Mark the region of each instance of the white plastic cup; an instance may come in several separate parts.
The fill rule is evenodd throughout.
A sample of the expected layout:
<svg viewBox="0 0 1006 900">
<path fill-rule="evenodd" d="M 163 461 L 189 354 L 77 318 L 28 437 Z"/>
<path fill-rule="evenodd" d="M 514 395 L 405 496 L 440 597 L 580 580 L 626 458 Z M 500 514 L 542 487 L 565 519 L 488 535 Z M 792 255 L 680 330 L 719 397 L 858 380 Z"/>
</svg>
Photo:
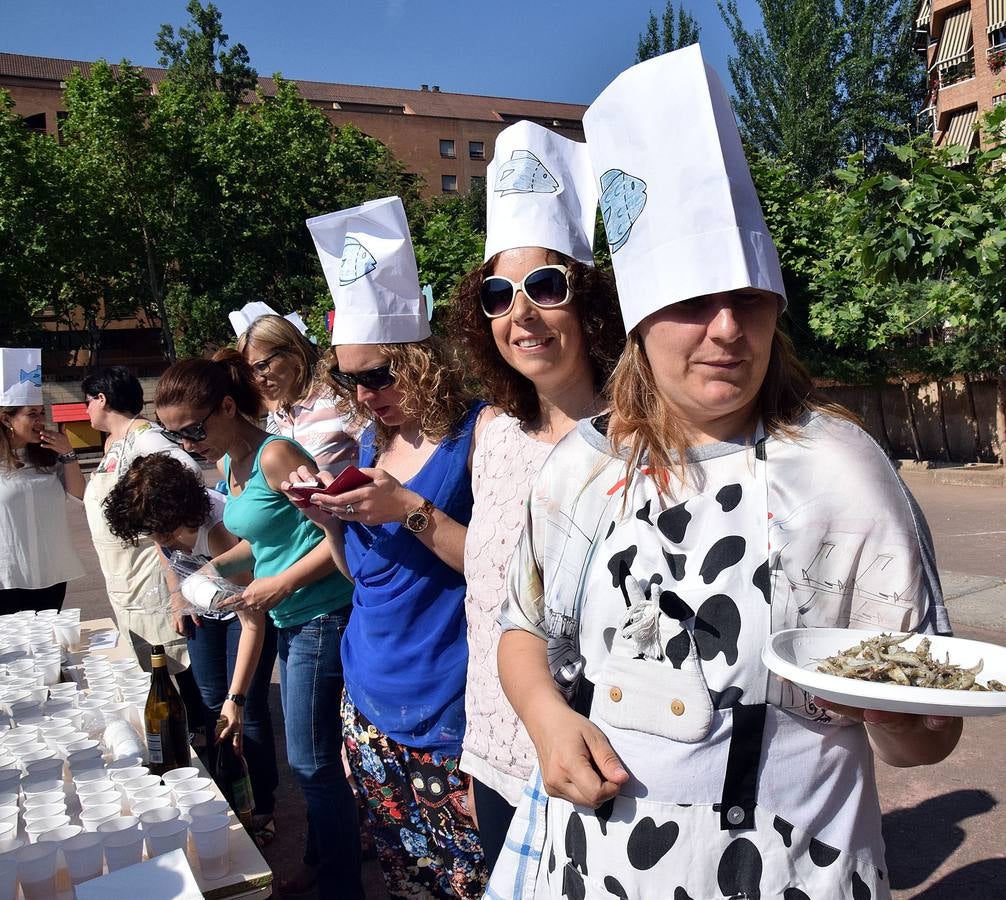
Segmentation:
<svg viewBox="0 0 1006 900">
<path fill-rule="evenodd" d="M 0 846 L 9 841 L 17 836 L 17 824 L 4 823 L 0 823 Z"/>
<path fill-rule="evenodd" d="M 189 822 L 180 819 L 170 821 L 154 823 L 144 828 L 143 833 L 146 842 L 149 859 L 179 849 L 185 850 L 187 845 Z"/>
<path fill-rule="evenodd" d="M 61 621 L 57 620 L 54 624 L 54 632 L 56 639 L 61 647 L 66 649 L 73 650 L 79 646 L 81 633 L 80 622 Z"/>
<path fill-rule="evenodd" d="M 149 770 L 147 767 L 140 765 L 117 767 L 117 763 L 122 760 L 111 763 L 107 768 L 108 776 L 116 785 L 121 786 L 126 782 L 149 774 Z"/>
<path fill-rule="evenodd" d="M 195 767 L 181 767 L 164 773 L 162 780 L 164 784 L 173 787 L 178 783 L 187 781 L 191 779 L 199 777 L 200 770 Z"/>
<path fill-rule="evenodd" d="M 64 763 L 62 758 L 55 755 L 54 751 L 50 750 L 47 757 L 33 759 L 24 763 L 26 774 L 30 777 L 39 776 L 58 777 L 62 779 Z"/>
<path fill-rule="evenodd" d="M 132 794 L 131 801 L 142 801 L 159 798 L 165 798 L 170 805 L 172 794 L 171 788 L 165 785 L 157 785 L 139 789 Z"/>
<path fill-rule="evenodd" d="M 0 827 L 7 825 L 12 825 L 15 835 L 17 832 L 20 811 L 17 804 L 0 806 Z"/>
<path fill-rule="evenodd" d="M 88 796 L 107 793 L 117 789 L 117 785 L 110 779 L 106 777 L 102 777 L 79 782 L 76 785 L 78 796 L 82 798 Z"/>
<path fill-rule="evenodd" d="M 8 791 L 17 790 L 20 786 L 22 775 L 20 768 L 2 768 L 0 771 L 0 791 Z"/>
<path fill-rule="evenodd" d="M 190 818 L 190 809 L 209 800 L 218 799 L 212 791 L 206 790 L 204 791 L 198 791 L 183 795 L 176 801 L 176 805 L 180 812 L 182 818 Z"/>
<path fill-rule="evenodd" d="M 24 794 L 26 799 L 32 798 L 35 794 L 48 793 L 58 790 L 63 791 L 63 783 L 62 779 L 50 776 L 43 777 L 31 777 L 24 779 L 21 783 L 21 789 Z"/>
<path fill-rule="evenodd" d="M 189 818 L 194 819 L 198 817 L 214 815 L 228 815 L 230 808 L 226 800 L 220 799 L 213 799 L 194 805 L 188 809 Z"/>
<path fill-rule="evenodd" d="M 33 843 L 17 850 L 17 870 L 25 900 L 52 900 L 56 895 L 56 876 L 59 845 L 53 842 Z"/>
<path fill-rule="evenodd" d="M 179 811 L 173 807 L 169 806 L 147 810 L 139 814 L 141 828 L 145 830 L 147 826 L 163 822 L 173 821 L 179 818 Z"/>
<path fill-rule="evenodd" d="M 210 815 L 193 818 L 190 828 L 203 877 L 207 879 L 218 879 L 227 875 L 230 869 L 229 834 L 230 818 L 225 815 Z"/>
<path fill-rule="evenodd" d="M 107 791 L 98 793 L 92 793 L 79 795 L 82 810 L 87 810 L 99 806 L 114 805 L 121 809 L 122 803 L 122 798 L 121 794 L 116 788 Z"/>
<path fill-rule="evenodd" d="M 83 832 L 68 839 L 62 844 L 62 850 L 69 874 L 71 883 L 75 886 L 85 881 L 101 876 L 103 872 L 104 854 L 103 855 L 104 835 L 96 832 Z"/>
<path fill-rule="evenodd" d="M 112 803 L 83 809 L 80 816 L 81 823 L 87 831 L 96 831 L 99 825 L 111 820 L 121 817 L 122 812 L 121 803 Z"/>
<path fill-rule="evenodd" d="M 85 769 L 73 773 L 73 780 L 78 793 L 83 785 L 98 781 L 103 782 L 109 780 L 103 765 Z M 101 788 L 104 790 L 108 788 Z"/>
<path fill-rule="evenodd" d="M 213 783 L 211 778 L 206 777 L 192 777 L 176 783 L 170 787 L 176 800 L 183 795 L 199 791 L 209 790 Z"/>
<path fill-rule="evenodd" d="M 8 858 L 0 858 L 0 900 L 16 900 L 18 888 L 17 879 L 17 861 L 15 856 Z"/>
<path fill-rule="evenodd" d="M 141 862 L 143 847 L 143 835 L 138 832 L 120 832 L 109 835 L 104 835 L 103 846 L 105 860 L 109 873 Z"/>
<path fill-rule="evenodd" d="M 25 825 L 28 830 L 40 831 L 40 829 L 33 827 L 35 823 L 42 820 L 46 820 L 66 814 L 66 806 L 64 802 L 59 802 L 38 806 L 26 807 L 24 815 Z"/>
<path fill-rule="evenodd" d="M 26 812 L 40 807 L 54 804 L 65 805 L 66 801 L 66 795 L 62 789 L 55 789 L 50 791 L 45 791 L 26 796 L 24 806 Z"/>
<path fill-rule="evenodd" d="M 36 843 L 38 836 L 54 829 L 70 824 L 70 817 L 65 813 L 61 815 L 54 815 L 50 817 L 36 820 L 31 823 L 26 822 L 25 829 L 29 842 Z"/>
<path fill-rule="evenodd" d="M 166 797 L 157 797 L 144 800 L 133 800 L 129 802 L 129 806 L 131 813 L 135 816 L 141 816 L 146 813 L 151 811 L 169 809 L 176 809 L 171 804 L 170 798 Z"/>
</svg>

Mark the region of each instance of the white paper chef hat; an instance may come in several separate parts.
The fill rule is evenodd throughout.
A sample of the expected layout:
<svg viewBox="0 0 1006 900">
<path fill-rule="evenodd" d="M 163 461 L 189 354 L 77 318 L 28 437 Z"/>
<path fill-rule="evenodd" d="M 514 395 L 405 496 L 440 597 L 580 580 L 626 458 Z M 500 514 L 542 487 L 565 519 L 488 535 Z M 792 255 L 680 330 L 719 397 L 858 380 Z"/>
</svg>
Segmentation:
<svg viewBox="0 0 1006 900">
<path fill-rule="evenodd" d="M 776 293 L 785 300 L 785 290 L 776 248 L 765 223 L 727 94 L 715 72 L 705 64 L 698 44 L 641 63 L 621 73 L 588 108 L 583 120 L 589 155 L 599 185 L 601 209 L 612 257 L 625 328 L 630 332 L 644 317 L 668 305 L 702 295 L 753 287 Z"/>
<path fill-rule="evenodd" d="M 487 228 L 485 260 L 502 251 L 520 247 L 544 247 L 564 254 L 588 265 L 593 265 L 593 240 L 598 197 L 585 144 L 571 140 L 529 121 L 520 121 L 503 130 L 496 138 L 494 157 L 487 167 Z"/>
<path fill-rule="evenodd" d="M 0 370 L 2 370 L 2 384 L 0 384 L 0 406 L 43 405 L 41 359 L 41 349 L 7 348 L 0 348 Z"/>
<path fill-rule="evenodd" d="M 425 299 L 420 289 L 416 262 L 404 208 L 399 197 L 391 197 L 364 203 L 357 207 L 314 218 L 307 221 L 336 309 L 331 344 L 408 343 L 423 340 L 431 334 Z"/>
<path fill-rule="evenodd" d="M 279 315 L 267 304 L 260 301 L 253 301 L 245 304 L 240 310 L 231 311 L 228 315 L 229 320 L 235 333 L 239 337 L 252 325 L 255 320 L 264 315 Z M 288 321 L 304 336 L 307 331 L 307 327 L 299 313 L 295 312 L 282 317 Z"/>
</svg>

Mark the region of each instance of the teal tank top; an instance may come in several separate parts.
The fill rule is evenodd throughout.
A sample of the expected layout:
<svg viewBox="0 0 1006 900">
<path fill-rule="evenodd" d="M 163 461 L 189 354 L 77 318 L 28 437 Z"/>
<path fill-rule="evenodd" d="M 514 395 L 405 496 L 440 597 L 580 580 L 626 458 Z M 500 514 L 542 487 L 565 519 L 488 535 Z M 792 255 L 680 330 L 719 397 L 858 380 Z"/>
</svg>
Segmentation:
<svg viewBox="0 0 1006 900">
<path fill-rule="evenodd" d="M 249 541 L 254 557 L 254 574 L 255 578 L 280 574 L 325 540 L 325 534 L 291 504 L 285 496 L 270 487 L 260 467 L 260 457 L 267 444 L 275 440 L 286 440 L 293 444 L 310 459 L 310 454 L 296 442 L 276 435 L 266 438 L 255 455 L 250 475 L 241 494 L 228 496 L 223 519 L 226 528 L 235 536 Z M 296 591 L 269 612 L 277 627 L 284 628 L 296 626 L 349 605 L 352 599 L 353 587 L 338 571 Z M 225 474 L 229 484 L 230 458 L 224 456 Z"/>
</svg>

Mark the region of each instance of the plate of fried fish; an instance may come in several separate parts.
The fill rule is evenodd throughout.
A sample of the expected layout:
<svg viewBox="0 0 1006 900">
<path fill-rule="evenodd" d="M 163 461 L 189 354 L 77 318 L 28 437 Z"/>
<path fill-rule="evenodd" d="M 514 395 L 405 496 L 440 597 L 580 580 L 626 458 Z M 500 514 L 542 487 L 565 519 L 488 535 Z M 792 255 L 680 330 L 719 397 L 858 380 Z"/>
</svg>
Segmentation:
<svg viewBox="0 0 1006 900">
<path fill-rule="evenodd" d="M 831 628 L 801 628 L 781 631 L 771 635 L 763 648 L 762 661 L 774 673 L 824 700 L 855 707 L 923 715 L 984 716 L 1006 714 L 1006 647 L 954 637 Z"/>
</svg>

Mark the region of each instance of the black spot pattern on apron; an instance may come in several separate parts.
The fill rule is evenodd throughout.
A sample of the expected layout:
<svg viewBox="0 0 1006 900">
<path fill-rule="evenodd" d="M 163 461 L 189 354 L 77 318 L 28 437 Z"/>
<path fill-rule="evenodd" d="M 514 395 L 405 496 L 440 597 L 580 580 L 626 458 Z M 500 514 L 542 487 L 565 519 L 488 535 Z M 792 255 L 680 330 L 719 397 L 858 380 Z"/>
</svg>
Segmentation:
<svg viewBox="0 0 1006 900">
<path fill-rule="evenodd" d="M 613 519 L 609 525 L 605 538 L 605 539 L 609 538 L 613 532 L 615 528 L 616 524 Z"/>
<path fill-rule="evenodd" d="M 618 880 L 612 876 L 606 876 L 603 881 L 605 889 L 611 894 L 624 900 L 628 900 L 628 895 Z"/>
<path fill-rule="evenodd" d="M 728 897 L 738 894 L 744 895 L 747 900 L 760 900 L 763 864 L 761 855 L 754 843 L 745 838 L 738 838 L 729 844 L 722 855 L 717 872 L 717 878 L 720 889 Z"/>
<path fill-rule="evenodd" d="M 664 550 L 663 554 L 671 575 L 676 581 L 682 580 L 685 576 L 685 568 L 687 557 L 685 554 L 674 554 Z"/>
<path fill-rule="evenodd" d="M 679 886 L 675 890 L 673 897 L 673 900 L 693 900 L 687 893 L 684 888 Z"/>
<path fill-rule="evenodd" d="M 683 503 L 662 512 L 657 518 L 657 527 L 667 540 L 676 544 L 683 540 L 689 523 L 692 517 L 691 513 L 685 508 L 687 504 Z"/>
<path fill-rule="evenodd" d="M 603 835 L 607 836 L 607 828 L 608 822 L 613 812 L 615 798 L 611 797 L 599 806 L 595 811 L 595 815 L 598 821 L 600 830 Z"/>
<path fill-rule="evenodd" d="M 674 821 L 669 821 L 658 827 L 652 817 L 645 817 L 638 822 L 631 832 L 626 845 L 626 852 L 630 864 L 637 870 L 647 870 L 656 865 L 673 846 L 677 840 L 680 828 Z"/>
<path fill-rule="evenodd" d="M 743 495 L 741 484 L 731 484 L 725 486 L 719 490 L 715 497 L 724 512 L 730 512 L 739 504 Z"/>
<path fill-rule="evenodd" d="M 791 887 L 784 890 L 783 895 L 783 900 L 812 900 L 805 892 L 797 888 Z"/>
<path fill-rule="evenodd" d="M 781 835 L 784 845 L 789 849 L 792 845 L 792 838 L 793 826 L 789 823 L 780 817 L 776 815 L 773 825 L 774 829 Z"/>
<path fill-rule="evenodd" d="M 726 595 L 719 594 L 711 597 L 702 604 L 696 617 L 693 634 L 698 652 L 702 659 L 708 661 L 713 660 L 719 653 L 723 653 L 727 665 L 734 665 L 738 657 L 738 641 L 741 625 L 741 617 L 736 604 L 732 598 Z"/>
<path fill-rule="evenodd" d="M 668 641 L 665 647 L 665 654 L 667 658 L 676 669 L 680 669 L 682 664 L 688 657 L 690 652 L 691 644 L 687 631 L 682 630 L 673 638 Z"/>
<path fill-rule="evenodd" d="M 681 622 L 692 618 L 695 614 L 691 607 L 675 593 L 671 591 L 661 591 L 659 599 L 659 605 L 662 612 L 669 617 L 677 620 Z"/>
<path fill-rule="evenodd" d="M 607 649 L 610 654 L 611 651 L 616 630 L 613 626 L 605 629 L 602 636 Z"/>
<path fill-rule="evenodd" d="M 813 863 L 817 866 L 823 868 L 832 865 L 839 857 L 840 851 L 814 838 L 812 838 L 809 844 L 808 852 Z"/>
<path fill-rule="evenodd" d="M 612 576 L 612 586 L 620 589 L 626 603 L 630 604 L 625 584 L 627 578 L 631 577 L 630 568 L 637 554 L 637 546 L 633 545 L 612 555 L 608 562 L 608 569 Z"/>
<path fill-rule="evenodd" d="M 752 579 L 752 583 L 761 593 L 766 603 L 771 603 L 771 582 L 769 562 L 767 559 L 764 563 L 758 567 Z"/>
<path fill-rule="evenodd" d="M 734 685 L 727 688 L 721 692 L 710 689 L 709 692 L 711 700 L 715 709 L 720 710 L 726 710 L 741 702 L 744 692 L 742 688 Z"/>
<path fill-rule="evenodd" d="M 852 877 L 852 890 L 853 900 L 872 900 L 872 892 L 869 886 L 863 880 L 857 872 L 853 872 Z"/>
<path fill-rule="evenodd" d="M 739 562 L 743 557 L 747 543 L 744 538 L 738 535 L 728 535 L 716 541 L 709 549 L 702 563 L 699 574 L 707 585 L 712 584 L 721 573 Z"/>
<path fill-rule="evenodd" d="M 644 506 L 635 513 L 636 518 L 651 525 L 653 524 L 650 514 L 652 500 L 647 500 Z"/>
<path fill-rule="evenodd" d="M 570 815 L 567 825 L 565 836 L 565 851 L 568 862 L 567 869 L 571 866 L 584 875 L 588 875 L 586 859 L 586 835 L 581 816 L 575 812 Z"/>
<path fill-rule="evenodd" d="M 569 865 L 565 865 L 563 871 L 562 893 L 569 900 L 585 900 L 586 894 L 585 884 L 581 875 Z"/>
<path fill-rule="evenodd" d="M 550 848 L 548 863 L 548 872 L 553 873 L 555 869 L 556 861 L 554 847 Z"/>
</svg>

